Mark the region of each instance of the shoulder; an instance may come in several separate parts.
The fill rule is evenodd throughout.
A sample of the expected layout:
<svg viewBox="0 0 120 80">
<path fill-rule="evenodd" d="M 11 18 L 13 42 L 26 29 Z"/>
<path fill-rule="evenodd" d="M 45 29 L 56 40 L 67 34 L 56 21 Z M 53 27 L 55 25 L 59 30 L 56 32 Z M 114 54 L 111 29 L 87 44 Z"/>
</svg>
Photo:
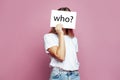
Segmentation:
<svg viewBox="0 0 120 80">
<path fill-rule="evenodd" d="M 52 33 L 48 33 L 43 35 L 45 36 L 44 37 L 54 36 L 58 36 L 56 34 Z"/>
<path fill-rule="evenodd" d="M 77 41 L 77 37 L 73 37 L 73 40 Z"/>
<path fill-rule="evenodd" d="M 44 34 L 44 38 L 57 38 L 57 35 L 53 33 L 46 33 L 48 34 Z"/>
<path fill-rule="evenodd" d="M 73 42 L 78 43 L 77 37 L 73 37 Z"/>
</svg>

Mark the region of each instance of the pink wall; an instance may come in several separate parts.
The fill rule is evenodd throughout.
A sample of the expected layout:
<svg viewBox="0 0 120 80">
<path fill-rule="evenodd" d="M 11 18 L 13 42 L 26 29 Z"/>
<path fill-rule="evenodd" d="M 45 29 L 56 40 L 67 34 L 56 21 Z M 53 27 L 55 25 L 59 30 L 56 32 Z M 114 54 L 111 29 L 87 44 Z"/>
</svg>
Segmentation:
<svg viewBox="0 0 120 80">
<path fill-rule="evenodd" d="M 80 66 L 80 70 L 81 80 L 120 80 L 120 31 L 119 33 L 120 27 L 120 13 L 119 9 L 120 7 L 119 5 L 120 1 L 118 0 L 0 0 L 0 80 L 48 80 L 50 70 L 48 66 L 50 60 L 44 51 L 43 41 L 43 37 L 44 33 L 48 32 L 50 28 L 49 27 L 50 13 L 51 9 L 56 9 L 62 6 L 66 6 L 70 7 L 73 11 L 77 11 L 78 12 L 77 21 L 77 28 L 75 31 L 77 38 L 78 36 L 79 46 L 79 59 L 81 64 Z"/>
</svg>

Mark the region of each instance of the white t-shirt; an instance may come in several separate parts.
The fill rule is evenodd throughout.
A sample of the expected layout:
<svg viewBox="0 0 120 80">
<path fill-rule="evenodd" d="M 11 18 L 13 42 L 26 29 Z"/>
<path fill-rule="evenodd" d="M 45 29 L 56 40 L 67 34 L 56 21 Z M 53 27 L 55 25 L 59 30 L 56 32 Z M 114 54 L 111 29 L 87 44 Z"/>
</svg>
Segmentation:
<svg viewBox="0 0 120 80">
<path fill-rule="evenodd" d="M 53 57 L 51 55 L 51 59 L 50 66 L 54 67 L 58 67 L 64 69 L 65 70 L 69 70 L 73 71 L 74 70 L 78 70 L 79 68 L 79 63 L 77 58 L 78 46 L 77 38 L 76 37 L 72 38 L 67 35 L 64 35 L 65 43 L 66 51 L 65 60 L 62 62 L 61 62 L 57 60 Z M 57 46 L 56 45 L 58 46 L 59 45 L 59 41 L 57 35 L 52 33 L 49 33 L 44 35 L 44 39 L 45 49 L 46 53 L 50 53 L 46 50 L 49 48 L 53 46 Z"/>
</svg>

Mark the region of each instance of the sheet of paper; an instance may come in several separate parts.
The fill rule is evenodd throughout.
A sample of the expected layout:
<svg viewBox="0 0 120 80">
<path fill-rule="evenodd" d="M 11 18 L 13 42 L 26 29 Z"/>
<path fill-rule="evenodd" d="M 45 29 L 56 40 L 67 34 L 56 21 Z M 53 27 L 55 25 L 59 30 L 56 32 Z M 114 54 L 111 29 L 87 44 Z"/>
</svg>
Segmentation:
<svg viewBox="0 0 120 80">
<path fill-rule="evenodd" d="M 51 27 L 56 27 L 56 25 L 60 23 L 64 25 L 63 26 L 64 28 L 75 29 L 76 25 L 76 17 L 77 13 L 75 12 L 61 11 L 56 10 L 52 10 L 51 13 L 50 26 Z"/>
</svg>

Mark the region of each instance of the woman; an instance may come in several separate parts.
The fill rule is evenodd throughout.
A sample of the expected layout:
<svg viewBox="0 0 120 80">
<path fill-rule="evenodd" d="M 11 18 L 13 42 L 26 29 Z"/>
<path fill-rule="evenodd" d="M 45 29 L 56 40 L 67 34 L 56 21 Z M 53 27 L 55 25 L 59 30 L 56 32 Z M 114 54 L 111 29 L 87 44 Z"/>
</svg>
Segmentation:
<svg viewBox="0 0 120 80">
<path fill-rule="evenodd" d="M 63 28 L 62 25 L 63 24 L 57 24 L 56 27 L 52 27 L 50 32 L 49 33 L 44 35 L 44 40 L 46 53 L 48 53 L 51 58 L 50 66 L 52 67 L 51 75 L 50 76 L 50 80 L 80 80 L 79 71 L 78 72 L 79 68 L 79 64 L 77 56 L 78 49 L 78 45 L 77 38 L 75 37 L 72 29 Z M 67 7 L 63 7 L 58 9 L 60 11 L 72 11 Z"/>
</svg>

